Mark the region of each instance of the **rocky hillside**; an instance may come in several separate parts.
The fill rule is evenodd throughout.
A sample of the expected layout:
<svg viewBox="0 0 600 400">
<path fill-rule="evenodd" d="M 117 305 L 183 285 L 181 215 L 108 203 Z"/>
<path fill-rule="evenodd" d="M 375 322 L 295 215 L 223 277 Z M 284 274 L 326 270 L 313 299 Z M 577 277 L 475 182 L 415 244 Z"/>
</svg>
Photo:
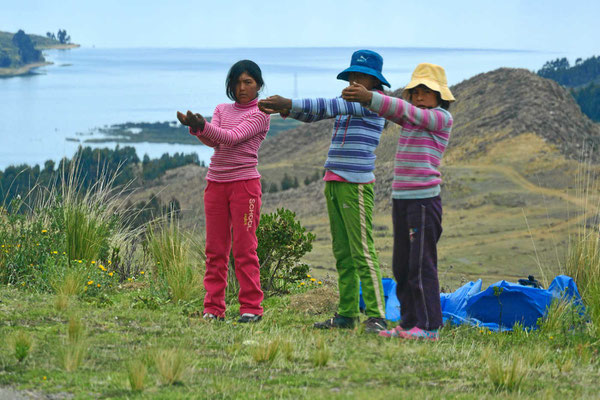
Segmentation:
<svg viewBox="0 0 600 400">
<path fill-rule="evenodd" d="M 553 81 L 542 78 L 527 70 L 502 68 L 491 72 L 478 75 L 451 88 L 457 100 L 451 109 L 455 122 L 448 154 L 451 161 L 465 161 L 483 154 L 496 142 L 525 133 L 533 133 L 554 145 L 567 157 L 576 160 L 592 156 L 596 162 L 600 160 L 600 125 L 593 123 L 583 114 L 574 99 L 566 89 Z"/>
</svg>

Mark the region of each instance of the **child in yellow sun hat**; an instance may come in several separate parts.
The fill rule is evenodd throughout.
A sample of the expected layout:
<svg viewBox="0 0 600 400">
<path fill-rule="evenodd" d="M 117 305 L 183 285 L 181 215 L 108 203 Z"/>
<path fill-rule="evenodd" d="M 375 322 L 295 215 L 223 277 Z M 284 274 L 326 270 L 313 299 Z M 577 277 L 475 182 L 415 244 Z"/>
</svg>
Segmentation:
<svg viewBox="0 0 600 400">
<path fill-rule="evenodd" d="M 450 136 L 453 120 L 448 110 L 450 103 L 455 100 L 448 86 L 444 69 L 436 64 L 422 63 L 415 68 L 411 80 L 403 90 L 401 99 L 368 90 L 359 84 L 353 83 L 342 91 L 342 96 L 345 100 L 359 102 L 379 115 L 400 125 L 401 129 L 395 158 L 392 191 L 394 236 L 393 271 L 397 284 L 397 295 L 401 305 L 401 322 L 396 328 L 379 332 L 380 336 L 435 340 L 439 338 L 438 330 L 442 325 L 442 319 L 437 268 L 437 244 L 442 232 L 441 176 L 439 166 Z"/>
</svg>

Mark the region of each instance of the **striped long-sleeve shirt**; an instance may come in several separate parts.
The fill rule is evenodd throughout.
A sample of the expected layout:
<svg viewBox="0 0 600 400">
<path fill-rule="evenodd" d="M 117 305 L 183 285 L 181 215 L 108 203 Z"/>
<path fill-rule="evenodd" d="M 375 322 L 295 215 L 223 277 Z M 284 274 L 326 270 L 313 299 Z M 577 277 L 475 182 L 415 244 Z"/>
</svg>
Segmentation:
<svg viewBox="0 0 600 400">
<path fill-rule="evenodd" d="M 396 153 L 394 169 L 394 177 L 392 189 L 392 198 L 401 199 L 411 199 L 435 197 L 440 194 L 441 175 L 438 169 L 444 152 L 447 146 L 453 122 L 451 114 L 446 110 L 439 107 L 432 109 L 421 109 L 402 99 L 388 96 L 373 92 L 372 102 L 369 108 L 385 118 L 397 123 L 402 127 Z"/>
<path fill-rule="evenodd" d="M 319 98 L 315 99 L 293 99 L 290 117 L 306 122 L 314 122 L 320 120 L 340 116 L 335 120 L 328 156 L 324 167 L 346 180 L 353 183 L 367 183 L 374 180 L 375 156 L 374 152 L 379 142 L 380 136 L 384 126 L 385 119 L 354 102 L 348 102 L 340 98 L 327 99 Z"/>
<path fill-rule="evenodd" d="M 202 132 L 189 130 L 193 135 L 205 137 L 216 145 L 209 167 L 206 179 L 210 181 L 221 182 L 228 182 L 251 179 L 261 178 L 257 169 L 259 148 L 269 129 L 270 116 L 260 111 L 257 106 L 258 98 L 246 104 L 235 103 L 221 104 L 216 107 L 210 123 L 206 123 Z"/>
</svg>

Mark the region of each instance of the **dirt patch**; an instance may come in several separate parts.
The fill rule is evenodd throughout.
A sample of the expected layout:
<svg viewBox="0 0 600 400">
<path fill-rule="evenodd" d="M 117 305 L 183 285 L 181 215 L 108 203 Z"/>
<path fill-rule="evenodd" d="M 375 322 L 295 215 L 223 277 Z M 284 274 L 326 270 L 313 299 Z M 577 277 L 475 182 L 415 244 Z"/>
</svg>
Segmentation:
<svg viewBox="0 0 600 400">
<path fill-rule="evenodd" d="M 337 292 L 330 286 L 324 286 L 308 291 L 308 292 L 292 296 L 290 304 L 290 308 L 307 314 L 317 315 L 320 314 L 331 314 L 337 310 L 338 298 Z"/>
</svg>

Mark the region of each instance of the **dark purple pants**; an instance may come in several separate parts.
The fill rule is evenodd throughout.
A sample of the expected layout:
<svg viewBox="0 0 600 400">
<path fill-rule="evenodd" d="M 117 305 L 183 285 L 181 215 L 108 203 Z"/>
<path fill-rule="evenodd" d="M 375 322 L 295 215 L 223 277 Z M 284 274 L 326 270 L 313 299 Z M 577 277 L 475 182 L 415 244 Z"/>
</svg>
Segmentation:
<svg viewBox="0 0 600 400">
<path fill-rule="evenodd" d="M 405 329 L 410 329 L 415 326 L 425 330 L 434 330 L 442 327 L 442 320 L 437 265 L 437 244 L 442 232 L 442 205 L 440 196 L 422 199 L 393 199 L 393 206 L 392 215 L 394 230 L 393 271 L 397 286 L 397 296 L 401 305 L 401 326 Z"/>
</svg>

